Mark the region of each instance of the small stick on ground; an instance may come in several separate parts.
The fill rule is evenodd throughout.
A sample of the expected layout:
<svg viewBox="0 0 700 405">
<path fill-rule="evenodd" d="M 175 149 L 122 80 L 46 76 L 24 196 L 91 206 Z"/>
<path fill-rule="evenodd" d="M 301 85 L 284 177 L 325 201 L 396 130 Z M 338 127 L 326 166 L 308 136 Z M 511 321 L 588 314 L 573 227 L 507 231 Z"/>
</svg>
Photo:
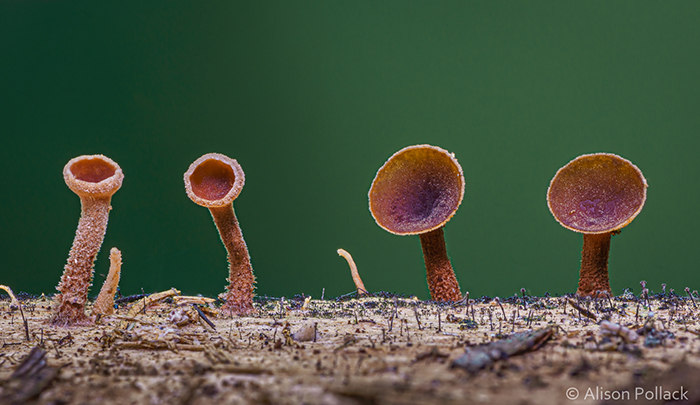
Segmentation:
<svg viewBox="0 0 700 405">
<path fill-rule="evenodd" d="M 570 299 L 567 299 L 568 303 L 574 308 L 582 315 L 593 320 L 597 320 L 597 316 L 586 309 L 577 304 L 576 302 Z"/>
<path fill-rule="evenodd" d="M 356 286 L 358 295 L 363 295 L 368 293 L 361 279 L 355 263 L 350 253 L 343 249 L 338 249 L 337 252 L 338 254 L 346 259 L 350 268 L 353 280 Z"/>
<path fill-rule="evenodd" d="M 420 321 L 418 312 L 417 308 L 418 304 L 415 304 L 413 308 L 417 324 L 419 330 L 422 330 L 421 322 Z"/>
<path fill-rule="evenodd" d="M 131 318 L 135 318 L 138 313 L 144 310 L 150 305 L 171 296 L 178 295 L 181 293 L 174 288 L 170 288 L 172 289 L 161 292 L 152 294 L 143 298 L 132 305 L 132 306 L 125 317 Z M 117 328 L 119 329 L 123 329 L 127 327 L 129 322 L 124 320 L 120 322 Z"/>
<path fill-rule="evenodd" d="M 208 318 L 200 308 L 197 304 L 192 304 L 192 306 L 197 312 L 199 316 L 207 325 L 211 327 L 211 329 L 215 331 L 216 329 L 214 323 L 210 320 Z"/>
<path fill-rule="evenodd" d="M 690 289 L 689 287 L 685 287 L 685 290 L 686 292 L 689 296 L 693 305 L 693 307 L 697 309 L 697 304 L 696 306 L 695 300 L 693 296 L 690 291 Z"/>
</svg>

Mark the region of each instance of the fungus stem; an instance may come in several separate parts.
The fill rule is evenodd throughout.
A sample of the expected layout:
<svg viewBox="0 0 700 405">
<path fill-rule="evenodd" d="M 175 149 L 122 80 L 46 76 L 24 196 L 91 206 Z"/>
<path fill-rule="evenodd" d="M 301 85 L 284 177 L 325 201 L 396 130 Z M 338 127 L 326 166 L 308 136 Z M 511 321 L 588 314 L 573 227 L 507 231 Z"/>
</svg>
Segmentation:
<svg viewBox="0 0 700 405">
<path fill-rule="evenodd" d="M 213 219 L 219 232 L 222 241 L 227 251 L 230 271 L 228 281 L 227 291 L 222 311 L 234 314 L 248 314 L 254 311 L 252 304 L 254 292 L 253 285 L 255 281 L 247 247 L 231 203 L 220 207 L 209 207 Z"/>
<path fill-rule="evenodd" d="M 597 291 L 602 291 L 611 295 L 608 272 L 608 262 L 611 238 L 613 232 L 598 234 L 583 234 L 583 244 L 580 277 L 577 295 L 584 296 L 588 296 L 593 294 Z"/>
<path fill-rule="evenodd" d="M 435 301 L 458 301 L 462 299 L 460 289 L 450 261 L 448 257 L 445 244 L 443 228 L 441 227 L 432 231 L 420 234 L 420 239 L 424 257 L 427 273 L 427 280 L 432 299 Z"/>
<path fill-rule="evenodd" d="M 58 305 L 51 323 L 55 325 L 64 326 L 83 324 L 89 322 L 84 310 L 93 276 L 95 259 L 99 251 L 105 235 L 109 216 L 111 196 L 106 197 L 81 197 L 81 215 L 75 237 L 63 275 L 57 290 L 61 293 L 55 298 Z"/>
</svg>

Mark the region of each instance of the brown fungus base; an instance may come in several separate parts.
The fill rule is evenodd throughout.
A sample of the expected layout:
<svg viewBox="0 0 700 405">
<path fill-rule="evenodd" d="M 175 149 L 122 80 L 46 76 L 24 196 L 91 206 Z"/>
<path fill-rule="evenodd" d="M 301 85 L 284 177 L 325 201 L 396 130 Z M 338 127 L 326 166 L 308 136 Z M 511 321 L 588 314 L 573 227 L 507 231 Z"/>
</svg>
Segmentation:
<svg viewBox="0 0 700 405">
<path fill-rule="evenodd" d="M 609 282 L 608 266 L 608 262 L 611 238 L 613 232 L 599 234 L 583 234 L 583 240 L 582 257 L 579 283 L 577 293 L 580 296 L 595 296 L 596 294 L 611 295 L 611 290 Z"/>
<path fill-rule="evenodd" d="M 256 316 L 213 319 L 216 331 L 197 323 L 179 328 L 168 321 L 168 316 L 175 308 L 175 302 L 150 305 L 122 330 L 116 317 L 105 317 L 102 324 L 68 330 L 48 326 L 45 321 L 50 315 L 50 300 L 22 300 L 27 324 L 26 330 L 17 309 L 12 311 L 6 295 L 0 296 L 0 403 L 52 404 L 97 403 L 104 405 L 145 403 L 190 404 L 234 403 L 239 404 L 375 404 L 379 405 L 416 404 L 534 404 L 603 403 L 603 398 L 583 400 L 589 390 L 630 391 L 632 400 L 609 403 L 633 403 L 636 389 L 651 391 L 660 386 L 671 392 L 683 387 L 690 403 L 700 403 L 700 342 L 698 328 L 700 311 L 685 297 L 650 298 L 647 306 L 633 296 L 577 301 L 599 320 L 588 319 L 568 304 L 566 299 L 529 297 L 501 302 L 508 319 L 493 301 L 458 305 L 435 304 L 412 299 L 369 297 L 342 302 L 313 300 L 302 310 L 303 300 L 287 300 L 281 309 L 278 300 L 255 302 Z M 562 328 L 548 341 L 534 352 L 499 360 L 474 374 L 450 365 L 468 350 L 482 343 L 503 342 L 502 336 L 555 324 Z M 641 336 L 635 344 L 628 344 L 619 336 L 601 337 L 598 322 L 603 318 L 631 329 L 654 324 L 657 329 L 668 332 L 666 338 L 647 346 L 643 343 L 650 336 Z M 43 348 L 47 367 L 19 378 L 11 378 L 26 355 L 36 346 Z M 308 324 L 316 329 L 315 340 L 299 341 L 294 338 Z M 572 387 L 579 393 L 578 402 L 566 398 Z M 129 307 L 120 304 L 115 316 L 125 316 Z"/>
<path fill-rule="evenodd" d="M 111 197 L 101 198 L 93 198 L 85 197 L 81 199 L 82 211 L 75 237 L 63 275 L 57 289 L 61 293 L 55 296 L 56 309 L 50 323 L 59 326 L 75 326 L 88 324 L 90 320 L 85 313 L 85 305 L 87 301 L 88 291 L 92 283 L 95 258 L 101 247 L 107 227 Z"/>
<path fill-rule="evenodd" d="M 228 253 L 229 273 L 227 291 L 225 295 L 225 303 L 221 310 L 232 315 L 247 315 L 254 311 L 253 305 L 254 287 L 255 280 L 248 250 L 232 206 L 231 204 L 226 206 L 209 208 L 220 235 L 222 241 Z"/>
<path fill-rule="evenodd" d="M 423 252 L 427 275 L 427 280 L 432 299 L 436 301 L 459 301 L 462 297 L 458 283 L 446 250 L 443 228 L 439 228 L 419 235 Z"/>
</svg>

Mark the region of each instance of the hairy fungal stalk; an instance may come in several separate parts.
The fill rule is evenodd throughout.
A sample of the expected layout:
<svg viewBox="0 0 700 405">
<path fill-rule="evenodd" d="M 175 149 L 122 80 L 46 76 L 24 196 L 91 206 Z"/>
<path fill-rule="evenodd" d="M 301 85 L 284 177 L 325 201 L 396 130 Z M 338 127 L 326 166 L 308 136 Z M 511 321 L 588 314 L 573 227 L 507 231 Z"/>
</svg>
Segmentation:
<svg viewBox="0 0 700 405">
<path fill-rule="evenodd" d="M 85 155 L 70 160 L 63 170 L 64 179 L 68 187 L 81 199 L 81 215 L 76 233 L 66 266 L 57 289 L 60 293 L 55 296 L 56 307 L 50 323 L 60 326 L 71 326 L 87 324 L 89 320 L 84 311 L 89 288 L 92 282 L 95 260 L 103 241 L 107 227 L 112 195 L 121 187 L 124 175 L 118 164 L 112 160 L 102 155 Z"/>
<path fill-rule="evenodd" d="M 237 161 L 221 154 L 209 153 L 194 161 L 184 175 L 184 181 L 187 195 L 194 202 L 209 209 L 228 254 L 229 272 L 227 291 L 224 297 L 225 303 L 221 309 L 226 313 L 240 315 L 251 314 L 254 310 L 252 303 L 255 279 L 247 247 L 235 214 L 232 204 L 243 188 L 245 180 L 244 172 Z"/>
</svg>

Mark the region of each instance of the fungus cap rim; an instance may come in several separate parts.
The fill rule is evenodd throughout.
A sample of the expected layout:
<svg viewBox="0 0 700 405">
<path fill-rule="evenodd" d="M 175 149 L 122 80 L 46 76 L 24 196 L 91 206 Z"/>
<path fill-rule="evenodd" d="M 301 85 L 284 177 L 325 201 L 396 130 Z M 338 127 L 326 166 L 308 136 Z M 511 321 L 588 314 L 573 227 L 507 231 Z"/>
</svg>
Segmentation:
<svg viewBox="0 0 700 405">
<path fill-rule="evenodd" d="M 616 154 L 604 152 L 585 154 L 576 157 L 563 166 L 559 168 L 550 182 L 547 192 L 547 205 L 550 212 L 558 223 L 565 228 L 578 233 L 591 235 L 608 233 L 620 230 L 630 224 L 642 210 L 646 202 L 648 183 L 641 170 L 633 163 L 629 160 L 622 157 Z M 605 230 L 597 231 L 588 231 L 572 227 L 563 223 L 554 211 L 550 197 L 550 192 L 561 172 L 568 168 L 570 164 L 593 156 L 605 156 L 620 160 L 629 165 L 638 175 L 642 181 L 643 185 L 641 202 L 636 210 L 623 222 Z"/>
<path fill-rule="evenodd" d="M 238 197 L 245 183 L 245 175 L 243 170 L 238 161 L 220 153 L 208 153 L 193 161 L 184 175 L 184 180 L 186 192 L 189 198 L 198 205 L 209 208 L 213 208 L 226 206 L 232 204 L 234 200 Z M 190 179 L 198 167 L 203 163 L 211 160 L 217 161 L 226 165 L 232 169 L 235 178 L 230 190 L 221 198 L 215 200 L 211 200 L 198 196 L 194 191 Z"/>
<path fill-rule="evenodd" d="M 417 144 L 408 146 L 401 149 L 390 156 L 378 170 L 373 180 L 368 193 L 369 205 L 370 213 L 378 226 L 388 232 L 392 234 L 401 236 L 418 235 L 424 234 L 435 230 L 444 227 L 451 219 L 455 215 L 463 200 L 465 192 L 465 181 L 462 167 L 457 160 L 454 153 L 448 151 L 440 147 L 428 144 Z M 402 232 L 393 230 L 382 224 L 375 213 L 372 209 L 372 192 L 380 174 L 392 161 L 396 157 L 406 152 L 417 149 L 429 149 L 440 153 L 449 158 L 452 164 L 457 168 L 459 181 L 461 186 L 458 200 L 448 216 L 443 221 L 436 225 L 423 229 L 424 230 Z"/>
<path fill-rule="evenodd" d="M 64 181 L 71 191 L 81 197 L 90 197 L 95 198 L 106 197 L 110 197 L 119 190 L 122 184 L 124 176 L 122 169 L 116 162 L 108 157 L 101 154 L 83 155 L 72 158 L 64 167 L 63 172 Z M 71 169 L 76 163 L 90 160 L 98 160 L 110 166 L 114 170 L 113 174 L 97 182 L 86 181 L 79 179 Z"/>
</svg>

